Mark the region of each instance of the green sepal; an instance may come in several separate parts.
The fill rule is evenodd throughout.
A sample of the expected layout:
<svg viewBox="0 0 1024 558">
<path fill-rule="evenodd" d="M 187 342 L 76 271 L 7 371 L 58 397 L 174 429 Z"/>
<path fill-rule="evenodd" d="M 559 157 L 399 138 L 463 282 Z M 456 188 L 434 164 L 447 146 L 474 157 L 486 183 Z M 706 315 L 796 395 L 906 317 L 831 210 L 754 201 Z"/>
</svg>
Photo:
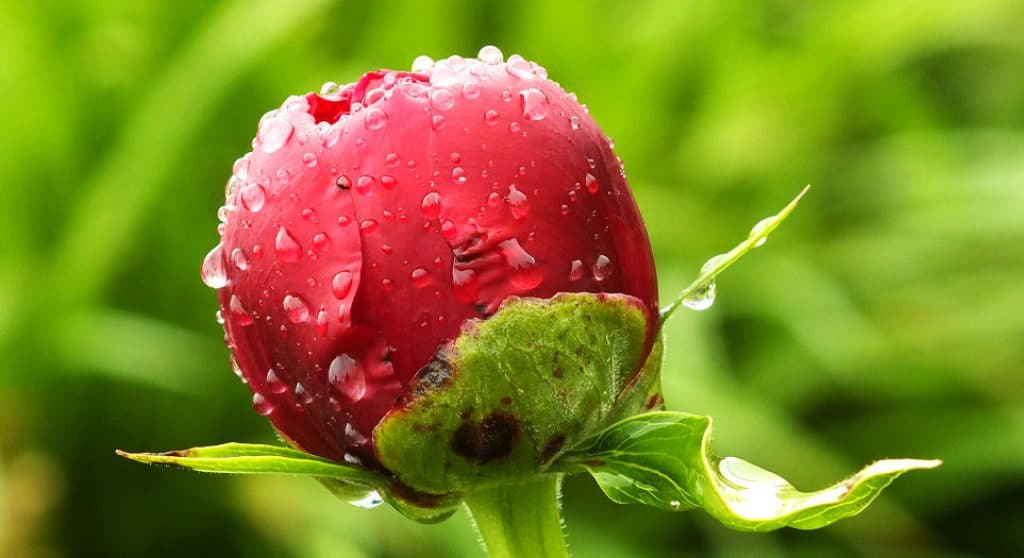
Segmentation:
<svg viewBox="0 0 1024 558">
<path fill-rule="evenodd" d="M 711 418 L 683 413 L 662 411 L 633 416 L 611 426 L 588 442 L 583 449 L 564 455 L 551 469 L 566 472 L 585 471 L 591 474 L 608 497 L 617 503 L 641 503 L 672 511 L 701 507 L 726 526 L 742 531 L 768 531 L 787 526 L 802 529 L 816 529 L 861 512 L 898 476 L 909 470 L 935 468 L 942 462 L 936 460 L 894 459 L 875 462 L 843 481 L 816 492 L 800 492 L 778 475 L 734 457 L 718 458 L 710 448 Z"/>
<path fill-rule="evenodd" d="M 131 453 L 117 450 L 117 454 L 144 464 L 172 466 L 202 472 L 229 474 L 281 474 L 312 477 L 319 481 L 341 500 L 351 503 L 355 503 L 375 494 L 405 516 L 420 522 L 430 523 L 440 521 L 452 515 L 462 501 L 457 495 L 442 497 L 417 493 L 381 473 L 350 464 L 335 462 L 288 447 L 261 444 L 228 443 L 160 453 Z"/>
<path fill-rule="evenodd" d="M 373 438 L 379 461 L 406 484 L 422 492 L 441 494 L 466 491 L 482 485 L 526 479 L 544 471 L 555 458 L 622 417 L 637 412 L 656 387 L 661 351 L 643 367 L 650 321 L 649 313 L 640 301 L 630 296 L 565 292 L 549 299 L 510 298 L 488 319 L 467 322 L 460 337 L 440 349 L 434 359 L 418 373 L 397 404 L 375 428 Z"/>
</svg>

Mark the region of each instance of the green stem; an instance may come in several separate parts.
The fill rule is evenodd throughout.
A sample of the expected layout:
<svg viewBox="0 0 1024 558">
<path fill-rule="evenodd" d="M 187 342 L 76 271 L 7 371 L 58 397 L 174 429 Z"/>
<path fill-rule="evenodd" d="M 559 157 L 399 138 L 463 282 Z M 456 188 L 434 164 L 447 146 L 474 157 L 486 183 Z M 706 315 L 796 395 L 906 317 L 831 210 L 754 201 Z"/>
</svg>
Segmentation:
<svg viewBox="0 0 1024 558">
<path fill-rule="evenodd" d="M 529 481 L 518 483 L 505 483 L 479 489 L 465 495 L 465 502 L 479 532 L 486 550 L 490 558 L 518 558 L 525 557 L 548 558 L 565 558 L 569 556 L 563 533 L 559 506 L 561 475 L 545 474 Z"/>
</svg>

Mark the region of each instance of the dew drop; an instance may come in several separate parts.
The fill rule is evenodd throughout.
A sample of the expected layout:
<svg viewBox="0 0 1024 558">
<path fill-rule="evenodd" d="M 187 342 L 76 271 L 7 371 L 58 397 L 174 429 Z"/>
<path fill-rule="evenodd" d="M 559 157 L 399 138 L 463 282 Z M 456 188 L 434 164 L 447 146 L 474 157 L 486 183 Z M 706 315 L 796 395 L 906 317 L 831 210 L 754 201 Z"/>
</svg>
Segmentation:
<svg viewBox="0 0 1024 558">
<path fill-rule="evenodd" d="M 355 187 L 356 192 L 362 195 L 366 195 L 370 193 L 372 185 L 375 181 L 373 177 L 366 175 L 362 175 L 357 179 Z"/>
<path fill-rule="evenodd" d="M 418 73 L 430 73 L 434 66 L 434 61 L 431 57 L 424 55 L 420 55 L 415 58 L 411 67 L 412 71 Z"/>
<path fill-rule="evenodd" d="M 527 197 L 524 193 L 519 190 L 518 190 L 514 184 L 510 185 L 505 199 L 515 220 L 520 221 L 526 219 L 529 213 L 529 205 Z"/>
<path fill-rule="evenodd" d="M 229 311 L 236 323 L 243 327 L 251 325 L 253 323 L 253 319 L 251 315 L 244 307 L 236 294 L 234 293 L 229 301 Z"/>
<path fill-rule="evenodd" d="M 201 277 L 204 283 L 210 288 L 219 289 L 225 287 L 228 283 L 223 251 L 223 245 L 219 242 L 204 258 L 201 268 Z"/>
<path fill-rule="evenodd" d="M 316 233 L 312 238 L 312 243 L 315 249 L 321 252 L 327 251 L 330 247 L 330 240 L 328 236 L 324 233 Z"/>
<path fill-rule="evenodd" d="M 350 189 L 352 185 L 350 179 L 345 175 L 340 175 L 336 181 L 336 185 L 339 189 L 346 190 Z"/>
<path fill-rule="evenodd" d="M 479 282 L 475 272 L 470 269 L 460 270 L 453 267 L 452 274 L 452 281 L 453 293 L 458 299 L 464 303 L 470 304 L 477 301 L 479 292 Z"/>
<path fill-rule="evenodd" d="M 376 220 L 372 219 L 366 219 L 360 222 L 360 227 L 361 233 L 366 234 L 371 234 L 378 230 L 379 224 Z"/>
<path fill-rule="evenodd" d="M 572 281 L 577 281 L 583 278 L 584 274 L 584 265 L 582 261 L 578 259 L 574 259 L 571 263 L 569 278 Z"/>
<path fill-rule="evenodd" d="M 592 194 L 598 193 L 600 185 L 598 179 L 590 173 L 587 173 L 585 179 L 585 184 L 588 192 Z"/>
<path fill-rule="evenodd" d="M 751 238 L 761 235 L 772 225 L 777 221 L 777 217 L 773 216 L 761 220 L 752 227 L 748 237 Z M 765 236 L 756 241 L 754 246 L 757 247 L 763 246 L 769 237 Z"/>
<path fill-rule="evenodd" d="M 240 248 L 234 248 L 231 253 L 231 260 L 235 267 L 241 271 L 245 271 L 249 269 L 249 261 L 244 251 Z"/>
<path fill-rule="evenodd" d="M 280 394 L 285 392 L 287 388 L 285 384 L 277 375 L 275 371 L 271 368 L 267 372 L 265 381 L 267 390 L 275 394 Z"/>
<path fill-rule="evenodd" d="M 297 295 L 289 294 L 283 298 L 282 306 L 290 322 L 298 324 L 308 321 L 310 316 L 310 312 L 307 302 Z"/>
<path fill-rule="evenodd" d="M 492 45 L 488 45 L 481 48 L 478 53 L 477 58 L 486 64 L 493 65 L 500 64 L 503 60 L 503 52 L 497 47 Z"/>
<path fill-rule="evenodd" d="M 314 394 L 306 386 L 301 383 L 296 383 L 294 393 L 297 399 L 300 403 L 304 405 L 308 405 L 312 403 L 314 399 Z"/>
<path fill-rule="evenodd" d="M 381 505 L 384 501 L 379 492 L 375 490 L 370 490 L 364 497 L 352 500 L 348 503 L 358 508 L 367 509 L 372 509 Z"/>
<path fill-rule="evenodd" d="M 381 185 L 386 189 L 390 190 L 395 188 L 397 184 L 396 180 L 393 176 L 389 175 L 383 175 L 380 179 Z"/>
<path fill-rule="evenodd" d="M 244 208 L 253 213 L 259 212 L 263 207 L 265 203 L 266 193 L 262 186 L 254 183 L 246 186 L 241 190 L 241 202 Z"/>
<path fill-rule="evenodd" d="M 400 163 L 400 159 L 397 153 L 390 153 L 385 156 L 385 165 L 389 168 L 393 168 L 397 167 Z"/>
<path fill-rule="evenodd" d="M 341 354 L 331 361 L 328 371 L 328 379 L 338 392 L 351 401 L 358 402 L 365 396 L 367 388 L 365 373 L 362 366 L 355 360 L 346 354 Z"/>
<path fill-rule="evenodd" d="M 317 156 L 312 153 L 306 153 L 303 157 L 303 163 L 306 167 L 311 168 L 316 166 L 318 162 Z"/>
<path fill-rule="evenodd" d="M 450 90 L 443 88 L 437 88 L 430 93 L 431 105 L 435 110 L 443 111 L 447 111 L 453 108 L 455 103 L 455 99 Z"/>
<path fill-rule="evenodd" d="M 454 167 L 452 171 L 452 179 L 457 183 L 461 185 L 467 183 L 466 171 L 461 167 Z"/>
<path fill-rule="evenodd" d="M 522 248 L 518 240 L 513 238 L 499 243 L 498 247 L 510 270 L 509 280 L 512 286 L 521 292 L 530 290 L 538 286 L 543 278 L 541 270 L 537 267 L 535 258 Z"/>
<path fill-rule="evenodd" d="M 517 54 L 513 54 L 509 58 L 506 65 L 506 69 L 508 73 L 521 79 L 530 79 L 536 76 L 533 66 L 521 56 Z"/>
<path fill-rule="evenodd" d="M 443 220 L 441 223 L 440 230 L 441 234 L 448 240 L 451 241 L 455 239 L 457 235 L 457 228 L 453 222 L 449 220 Z"/>
<path fill-rule="evenodd" d="M 291 233 L 283 226 L 278 229 L 275 239 L 275 254 L 279 261 L 286 262 L 297 262 L 301 257 L 301 246 Z"/>
<path fill-rule="evenodd" d="M 593 268 L 593 275 L 596 281 L 603 281 L 612 275 L 613 271 L 610 259 L 605 255 L 601 254 L 596 259 Z"/>
<path fill-rule="evenodd" d="M 383 128 L 387 121 L 387 114 L 382 110 L 376 107 L 372 107 L 366 111 L 364 115 L 364 124 L 367 129 L 373 131 L 379 130 Z"/>
<path fill-rule="evenodd" d="M 426 269 L 418 267 L 411 271 L 410 278 L 414 286 L 421 288 L 430 284 L 430 276 Z"/>
<path fill-rule="evenodd" d="M 316 317 L 315 322 L 317 334 L 322 337 L 327 335 L 329 327 L 329 315 L 325 308 L 322 305 Z"/>
<path fill-rule="evenodd" d="M 431 220 L 439 218 L 441 210 L 441 196 L 436 192 L 428 192 L 423 198 L 421 204 L 422 213 L 426 219 Z"/>
<path fill-rule="evenodd" d="M 254 393 L 252 401 L 253 406 L 257 413 L 264 416 L 269 416 L 275 409 L 275 405 L 262 395 L 263 394 Z"/>
<path fill-rule="evenodd" d="M 575 131 L 579 129 L 579 117 L 574 115 L 575 116 L 570 116 L 569 120 L 570 122 L 570 126 L 573 131 Z"/>
<path fill-rule="evenodd" d="M 275 152 L 285 145 L 293 133 L 294 128 L 288 120 L 280 117 L 272 117 L 263 121 L 257 136 L 257 141 L 262 152 L 269 154 Z"/>
<path fill-rule="evenodd" d="M 352 272 L 346 270 L 335 274 L 332 281 L 332 291 L 335 297 L 340 300 L 345 298 L 350 292 L 353 282 L 353 276 Z"/>
<path fill-rule="evenodd" d="M 711 307 L 714 303 L 717 289 L 716 282 L 712 281 L 702 288 L 696 290 L 682 300 L 682 304 L 689 309 L 694 310 L 701 311 Z"/>
<path fill-rule="evenodd" d="M 495 110 L 487 110 L 484 114 L 484 119 L 486 123 L 491 125 L 496 124 L 499 118 L 499 113 Z"/>
<path fill-rule="evenodd" d="M 434 115 L 431 120 L 432 124 L 432 129 L 435 131 L 440 131 L 444 126 L 444 117 L 440 115 Z"/>
<path fill-rule="evenodd" d="M 519 92 L 523 103 L 522 110 L 523 117 L 529 120 L 542 120 L 550 113 L 550 104 L 546 96 L 539 89 L 531 88 Z"/>
</svg>

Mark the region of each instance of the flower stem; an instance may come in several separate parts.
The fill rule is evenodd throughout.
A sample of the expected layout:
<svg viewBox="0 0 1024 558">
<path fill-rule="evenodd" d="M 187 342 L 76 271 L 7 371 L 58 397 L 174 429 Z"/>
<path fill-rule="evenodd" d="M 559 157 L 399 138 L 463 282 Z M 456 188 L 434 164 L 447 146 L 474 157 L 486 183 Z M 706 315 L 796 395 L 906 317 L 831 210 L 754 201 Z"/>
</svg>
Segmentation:
<svg viewBox="0 0 1024 558">
<path fill-rule="evenodd" d="M 569 556 L 562 528 L 559 503 L 561 475 L 546 474 L 524 482 L 504 483 L 475 490 L 465 496 L 465 503 L 482 539 L 485 548 L 490 558 L 518 558 L 526 556 L 540 558 L 565 558 Z"/>
</svg>

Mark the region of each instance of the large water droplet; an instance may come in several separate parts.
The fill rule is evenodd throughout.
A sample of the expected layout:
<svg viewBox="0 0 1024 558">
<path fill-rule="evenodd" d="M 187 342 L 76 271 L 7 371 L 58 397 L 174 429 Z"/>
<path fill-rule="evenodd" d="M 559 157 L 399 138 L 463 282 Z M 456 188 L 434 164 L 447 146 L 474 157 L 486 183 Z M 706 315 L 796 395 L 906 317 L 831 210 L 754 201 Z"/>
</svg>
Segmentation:
<svg viewBox="0 0 1024 558">
<path fill-rule="evenodd" d="M 225 287 L 228 283 L 225 261 L 222 244 L 218 243 L 204 258 L 201 268 L 201 277 L 204 283 L 210 288 L 219 289 Z"/>
<path fill-rule="evenodd" d="M 245 186 L 241 191 L 241 202 L 244 208 L 254 213 L 259 212 L 263 207 L 265 203 L 266 193 L 262 186 L 256 183 Z"/>
<path fill-rule="evenodd" d="M 301 246 L 291 233 L 283 226 L 278 229 L 275 239 L 275 253 L 279 261 L 286 262 L 293 262 L 298 261 L 301 257 Z"/>
<path fill-rule="evenodd" d="M 578 259 L 576 259 L 571 262 L 571 265 L 569 277 L 571 281 L 577 281 L 583 278 L 584 274 L 584 265 L 582 261 Z"/>
<path fill-rule="evenodd" d="M 286 392 L 287 386 L 280 379 L 272 368 L 267 371 L 265 383 L 267 390 L 272 393 L 279 394 Z"/>
<path fill-rule="evenodd" d="M 321 252 L 327 251 L 330 247 L 330 240 L 328 236 L 324 233 L 316 233 L 312 238 L 312 243 L 315 249 Z"/>
<path fill-rule="evenodd" d="M 433 89 L 430 95 L 431 101 L 431 105 L 435 110 L 444 111 L 450 110 L 454 107 L 455 101 L 454 95 L 447 89 L 443 88 Z"/>
<path fill-rule="evenodd" d="M 257 139 L 261 150 L 265 153 L 271 153 L 275 152 L 285 145 L 295 129 L 288 120 L 280 117 L 271 117 L 263 121 L 258 132 Z"/>
<path fill-rule="evenodd" d="M 430 284 L 430 276 L 426 269 L 418 267 L 411 271 L 410 278 L 414 286 L 422 288 Z"/>
<path fill-rule="evenodd" d="M 514 238 L 500 242 L 498 246 L 510 270 L 509 281 L 514 288 L 521 292 L 530 290 L 538 286 L 543 278 L 541 270 L 537 267 L 535 258 L 522 248 L 518 240 Z"/>
<path fill-rule="evenodd" d="M 314 399 L 314 395 L 313 392 L 301 383 L 296 383 L 294 391 L 296 398 L 301 404 L 308 405 L 312 403 Z"/>
<path fill-rule="evenodd" d="M 349 501 L 350 504 L 358 508 L 369 509 L 375 508 L 381 505 L 384 501 L 379 492 L 375 490 L 372 490 L 363 497 L 361 498 Z"/>
<path fill-rule="evenodd" d="M 598 193 L 600 185 L 598 179 L 588 172 L 585 177 L 585 182 L 586 188 L 589 193 L 594 194 Z"/>
<path fill-rule="evenodd" d="M 682 304 L 686 307 L 693 310 L 701 311 L 711 307 L 714 303 L 717 289 L 716 282 L 712 281 L 702 288 L 696 290 L 682 300 Z"/>
<path fill-rule="evenodd" d="M 765 230 L 769 228 L 778 219 L 775 215 L 761 220 L 753 226 L 748 236 L 750 238 L 763 234 Z M 754 246 L 757 247 L 763 246 L 769 237 L 765 236 L 756 241 Z"/>
<path fill-rule="evenodd" d="M 269 399 L 265 398 L 262 394 L 254 393 L 252 401 L 253 406 L 257 413 L 264 416 L 268 416 L 275 410 L 275 406 Z"/>
<path fill-rule="evenodd" d="M 521 79 L 530 79 L 536 76 L 535 74 L 533 66 L 521 56 L 517 54 L 513 54 L 508 59 L 506 67 L 507 72 Z"/>
<path fill-rule="evenodd" d="M 461 302 L 469 304 L 477 302 L 479 294 L 479 281 L 474 271 L 470 269 L 463 270 L 454 268 L 452 270 L 452 281 L 453 293 Z"/>
<path fill-rule="evenodd" d="M 349 294 L 353 283 L 353 274 L 349 271 L 341 271 L 334 275 L 332 282 L 332 291 L 336 298 L 343 299 Z"/>
<path fill-rule="evenodd" d="M 612 265 L 610 259 L 606 256 L 602 254 L 596 258 L 593 268 L 593 275 L 596 281 L 603 281 L 612 275 L 613 271 Z"/>
<path fill-rule="evenodd" d="M 302 323 L 308 321 L 310 315 L 310 311 L 307 303 L 298 295 L 289 294 L 284 297 L 282 304 L 288 318 L 293 323 Z"/>
<path fill-rule="evenodd" d="M 361 175 L 356 181 L 355 191 L 362 195 L 366 195 L 370 193 L 372 186 L 375 181 L 373 177 L 366 175 Z"/>
<path fill-rule="evenodd" d="M 353 402 L 360 401 L 365 395 L 367 387 L 364 368 L 355 360 L 346 354 L 341 354 L 331 361 L 328 372 L 328 380 L 340 393 Z"/>
<path fill-rule="evenodd" d="M 239 298 L 236 294 L 233 294 L 229 302 L 229 311 L 233 317 L 234 321 L 241 326 L 248 326 L 253 323 L 253 319 L 251 315 L 244 307 Z"/>
<path fill-rule="evenodd" d="M 487 45 L 480 49 L 477 56 L 479 60 L 480 60 L 487 64 L 491 65 L 500 64 L 503 60 L 503 53 L 498 47 L 491 45 Z"/>
<path fill-rule="evenodd" d="M 231 260 L 235 267 L 241 271 L 245 271 L 249 269 L 249 261 L 243 249 L 239 248 L 234 248 L 231 253 Z"/>
<path fill-rule="evenodd" d="M 424 55 L 420 55 L 415 58 L 410 69 L 414 72 L 419 73 L 430 73 L 434 66 L 434 61 L 431 57 Z"/>
<path fill-rule="evenodd" d="M 546 96 L 539 89 L 533 88 L 520 91 L 520 95 L 523 104 L 522 109 L 524 117 L 529 120 L 542 120 L 550 113 L 550 104 Z"/>
<path fill-rule="evenodd" d="M 387 114 L 382 110 L 376 107 L 372 107 L 366 111 L 364 115 L 364 124 L 367 129 L 373 131 L 379 130 L 384 127 L 387 121 Z"/>
<path fill-rule="evenodd" d="M 436 192 L 428 192 L 423 198 L 421 204 L 422 213 L 426 219 L 431 220 L 439 218 L 441 210 L 441 196 Z"/>
<path fill-rule="evenodd" d="M 514 183 L 508 187 L 508 192 L 505 199 L 514 218 L 518 221 L 524 220 L 528 216 L 530 207 L 528 201 L 527 196 L 522 192 L 516 188 Z"/>
</svg>

